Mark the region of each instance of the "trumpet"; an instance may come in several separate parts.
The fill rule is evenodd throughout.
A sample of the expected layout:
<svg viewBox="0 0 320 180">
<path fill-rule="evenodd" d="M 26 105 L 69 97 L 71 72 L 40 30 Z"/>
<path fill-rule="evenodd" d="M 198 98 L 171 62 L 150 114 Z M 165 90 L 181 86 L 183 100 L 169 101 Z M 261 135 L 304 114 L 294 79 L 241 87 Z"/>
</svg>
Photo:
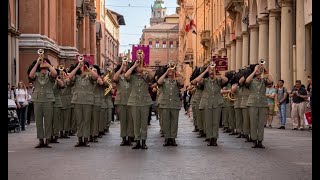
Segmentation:
<svg viewBox="0 0 320 180">
<path fill-rule="evenodd" d="M 168 68 L 171 68 L 169 69 L 174 70 L 176 67 L 176 65 L 171 59 L 168 64 Z"/>
<path fill-rule="evenodd" d="M 262 59 L 259 60 L 259 65 L 264 65 L 266 62 L 266 60 Z"/>
<path fill-rule="evenodd" d="M 43 62 L 44 54 L 44 50 L 43 49 L 39 49 L 37 52 L 39 56 L 38 58 L 39 62 L 43 63 L 41 62 Z"/>
<path fill-rule="evenodd" d="M 136 53 L 137 60 L 140 65 L 143 66 L 143 62 L 144 54 L 143 50 L 139 49 Z"/>
<path fill-rule="evenodd" d="M 209 68 L 215 68 L 216 66 L 217 65 L 213 62 L 210 62 L 209 66 L 211 67 Z"/>
<path fill-rule="evenodd" d="M 83 55 L 79 55 L 78 58 L 78 62 L 82 64 L 83 64 L 84 58 L 84 56 Z"/>
</svg>

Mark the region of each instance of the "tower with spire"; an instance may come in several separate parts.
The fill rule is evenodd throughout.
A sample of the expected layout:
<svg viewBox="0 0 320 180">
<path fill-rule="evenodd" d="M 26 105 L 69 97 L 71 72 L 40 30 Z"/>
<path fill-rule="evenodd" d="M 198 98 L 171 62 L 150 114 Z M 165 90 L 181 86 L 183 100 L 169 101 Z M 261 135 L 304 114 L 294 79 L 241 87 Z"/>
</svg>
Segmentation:
<svg viewBox="0 0 320 180">
<path fill-rule="evenodd" d="M 152 14 L 151 12 L 150 24 L 151 26 L 164 22 L 164 19 L 166 15 L 166 7 L 164 7 L 164 1 L 162 0 L 155 0 L 153 6 L 151 6 Z"/>
</svg>

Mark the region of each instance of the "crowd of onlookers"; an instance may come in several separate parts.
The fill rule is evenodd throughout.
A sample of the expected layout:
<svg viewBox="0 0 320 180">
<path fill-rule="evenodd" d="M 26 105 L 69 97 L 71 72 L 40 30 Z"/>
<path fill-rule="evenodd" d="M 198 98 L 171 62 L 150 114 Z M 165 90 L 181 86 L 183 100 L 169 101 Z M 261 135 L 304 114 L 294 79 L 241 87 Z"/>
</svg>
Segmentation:
<svg viewBox="0 0 320 180">
<path fill-rule="evenodd" d="M 32 95 L 34 88 L 32 83 L 29 83 L 27 87 L 25 85 L 23 81 L 20 81 L 17 87 L 13 85 L 11 87 L 9 82 L 8 84 L 8 99 L 11 99 L 15 101 L 17 108 L 17 113 L 22 131 L 24 131 L 27 126 L 28 125 L 29 125 L 31 121 L 34 121 L 34 112 L 33 108 Z"/>
</svg>

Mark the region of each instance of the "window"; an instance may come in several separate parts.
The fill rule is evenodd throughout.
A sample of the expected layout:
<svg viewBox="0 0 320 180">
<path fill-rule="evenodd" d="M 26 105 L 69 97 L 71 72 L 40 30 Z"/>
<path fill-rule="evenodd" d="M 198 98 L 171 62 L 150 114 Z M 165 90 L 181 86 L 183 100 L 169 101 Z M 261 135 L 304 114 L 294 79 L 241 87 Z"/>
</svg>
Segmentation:
<svg viewBox="0 0 320 180">
<path fill-rule="evenodd" d="M 165 16 L 165 12 L 163 10 L 163 18 Z"/>
<path fill-rule="evenodd" d="M 152 41 L 149 41 L 149 47 L 152 48 Z"/>
<path fill-rule="evenodd" d="M 175 47 L 173 45 L 173 41 L 170 41 L 170 48 L 171 48 Z"/>
<path fill-rule="evenodd" d="M 163 48 L 166 48 L 166 41 L 163 41 Z"/>
<path fill-rule="evenodd" d="M 159 48 L 159 41 L 156 41 L 156 46 L 155 44 L 156 48 Z"/>
<path fill-rule="evenodd" d="M 161 17 L 161 13 L 162 12 L 158 11 L 158 17 Z"/>
</svg>

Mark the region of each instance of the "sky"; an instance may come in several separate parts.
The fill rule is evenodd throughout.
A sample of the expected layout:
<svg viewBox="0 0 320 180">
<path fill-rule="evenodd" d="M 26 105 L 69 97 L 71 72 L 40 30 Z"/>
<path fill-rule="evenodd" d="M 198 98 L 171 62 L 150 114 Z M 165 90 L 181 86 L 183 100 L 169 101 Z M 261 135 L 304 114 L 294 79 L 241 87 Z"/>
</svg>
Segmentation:
<svg viewBox="0 0 320 180">
<path fill-rule="evenodd" d="M 129 49 L 131 50 L 132 44 L 139 44 L 139 38 L 141 37 L 144 26 L 150 27 L 151 7 L 154 3 L 154 0 L 106 0 L 105 4 L 106 8 L 116 12 L 124 16 L 126 26 L 120 26 L 120 48 L 119 53 L 123 53 Z M 175 13 L 177 5 L 175 0 L 164 0 L 164 4 L 167 9 L 167 14 L 169 15 Z"/>
</svg>

